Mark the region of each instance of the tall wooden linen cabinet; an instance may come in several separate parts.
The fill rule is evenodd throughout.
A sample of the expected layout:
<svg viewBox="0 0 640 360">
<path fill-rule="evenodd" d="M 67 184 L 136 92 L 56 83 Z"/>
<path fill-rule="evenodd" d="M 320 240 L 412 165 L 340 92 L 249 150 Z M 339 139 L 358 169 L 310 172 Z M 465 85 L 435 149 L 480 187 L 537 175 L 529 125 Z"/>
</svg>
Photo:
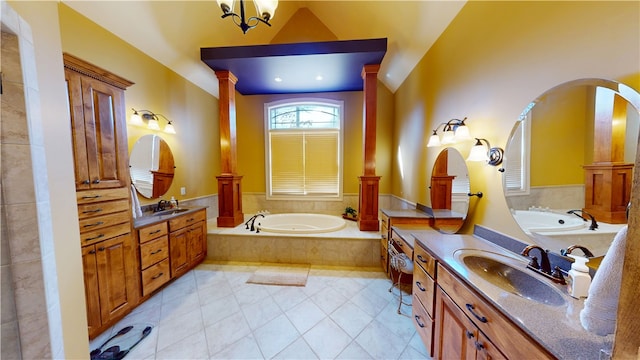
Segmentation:
<svg viewBox="0 0 640 360">
<path fill-rule="evenodd" d="M 132 230 L 132 222 L 124 92 L 133 83 L 96 66 L 68 54 L 63 54 L 68 95 L 73 145 L 76 190 L 82 250 L 89 337 L 93 338 L 124 316 L 137 304 L 140 295 L 135 240 Z"/>
</svg>

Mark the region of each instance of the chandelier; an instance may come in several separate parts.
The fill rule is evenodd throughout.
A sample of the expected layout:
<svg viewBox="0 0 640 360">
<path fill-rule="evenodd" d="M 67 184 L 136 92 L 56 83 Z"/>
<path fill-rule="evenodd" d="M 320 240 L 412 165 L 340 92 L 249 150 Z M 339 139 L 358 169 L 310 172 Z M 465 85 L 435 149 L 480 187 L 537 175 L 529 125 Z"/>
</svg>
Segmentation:
<svg viewBox="0 0 640 360">
<path fill-rule="evenodd" d="M 217 0 L 217 4 L 221 8 L 223 13 L 222 18 L 232 17 L 235 24 L 240 27 L 244 34 L 250 29 L 256 27 L 259 23 L 263 23 L 269 26 L 272 26 L 269 22 L 273 17 L 278 4 L 278 0 L 254 0 L 257 16 L 246 17 L 245 13 L 244 0 L 239 0 L 240 12 L 240 16 L 234 12 L 234 0 Z"/>
</svg>

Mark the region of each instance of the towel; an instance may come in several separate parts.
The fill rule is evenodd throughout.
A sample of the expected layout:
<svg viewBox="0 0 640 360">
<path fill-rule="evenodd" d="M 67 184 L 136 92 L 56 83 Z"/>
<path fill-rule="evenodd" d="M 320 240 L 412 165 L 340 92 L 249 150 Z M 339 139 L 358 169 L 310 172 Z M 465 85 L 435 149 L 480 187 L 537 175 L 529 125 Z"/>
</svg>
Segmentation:
<svg viewBox="0 0 640 360">
<path fill-rule="evenodd" d="M 134 219 L 138 217 L 142 217 L 142 213 L 138 197 L 137 196 L 135 188 L 133 184 L 131 186 L 131 191 L 132 215 Z"/>
<path fill-rule="evenodd" d="M 623 265 L 627 234 L 627 226 L 624 226 L 616 235 L 601 263 L 592 281 L 584 307 L 580 314 L 581 323 L 584 328 L 589 331 L 602 336 L 614 333 L 615 329 Z"/>
</svg>

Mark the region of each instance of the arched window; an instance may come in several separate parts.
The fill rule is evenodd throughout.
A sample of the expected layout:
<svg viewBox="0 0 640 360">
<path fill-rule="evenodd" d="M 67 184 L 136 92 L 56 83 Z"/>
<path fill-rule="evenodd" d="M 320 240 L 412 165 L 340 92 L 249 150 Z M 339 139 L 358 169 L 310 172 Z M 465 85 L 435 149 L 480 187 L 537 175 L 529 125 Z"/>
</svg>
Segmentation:
<svg viewBox="0 0 640 360">
<path fill-rule="evenodd" d="M 339 200 L 342 195 L 342 142 L 343 102 L 323 99 L 296 99 L 265 104 L 266 134 L 266 151 L 267 199 L 290 199 L 294 198 Z"/>
</svg>

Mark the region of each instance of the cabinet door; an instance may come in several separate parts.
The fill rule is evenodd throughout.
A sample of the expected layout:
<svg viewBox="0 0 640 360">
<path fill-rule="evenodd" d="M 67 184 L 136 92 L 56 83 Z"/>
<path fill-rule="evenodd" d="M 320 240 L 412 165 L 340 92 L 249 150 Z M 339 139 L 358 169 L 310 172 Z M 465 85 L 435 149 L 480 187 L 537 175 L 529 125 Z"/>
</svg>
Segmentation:
<svg viewBox="0 0 640 360">
<path fill-rule="evenodd" d="M 101 319 L 100 299 L 98 277 L 98 268 L 96 256 L 96 247 L 94 245 L 82 247 L 82 253 L 84 280 L 87 311 L 88 328 L 90 335 L 98 330 L 102 324 Z"/>
<path fill-rule="evenodd" d="M 483 333 L 479 332 L 478 337 L 476 344 L 477 355 L 476 358 L 482 360 L 493 360 L 498 359 L 502 360 L 502 359 L 506 360 L 507 358 L 496 348 L 494 344 L 489 341 L 484 335 Z M 532 358 L 540 358 L 532 356 Z"/>
<path fill-rule="evenodd" d="M 126 243 L 130 239 L 130 235 L 127 234 L 108 240 L 96 244 L 96 253 L 100 299 L 101 316 L 103 323 L 121 315 L 129 309 L 133 304 L 132 294 L 128 292 L 127 279 L 127 267 L 128 247 Z"/>
<path fill-rule="evenodd" d="M 82 94 L 83 100 L 87 158 L 91 188 L 109 188 L 126 186 L 128 173 L 126 172 L 127 154 L 126 120 L 124 118 L 124 97 L 123 90 L 88 77 L 82 77 Z"/>
<path fill-rule="evenodd" d="M 205 258 L 206 254 L 206 239 L 204 227 L 205 226 L 203 222 L 201 222 L 192 226 L 188 228 L 188 261 L 191 267 L 195 266 L 200 261 Z"/>
<path fill-rule="evenodd" d="M 170 264 L 171 276 L 172 278 L 180 275 L 187 270 L 189 263 L 188 250 L 187 252 L 188 244 L 188 228 L 183 228 L 170 233 L 170 238 L 169 242 L 170 250 Z"/>
<path fill-rule="evenodd" d="M 82 86 L 81 75 L 76 72 L 65 68 L 65 77 L 68 95 L 68 103 L 70 112 L 74 159 L 75 181 L 77 190 L 86 190 L 91 188 L 91 181 L 89 175 L 87 152 L 87 144 L 85 132 L 84 113 L 84 106 L 82 94 Z"/>
<path fill-rule="evenodd" d="M 434 354 L 436 359 L 476 359 L 476 342 L 479 332 L 475 326 L 448 296 L 438 287 L 436 293 L 436 314 L 435 319 L 436 323 L 434 347 Z"/>
</svg>

